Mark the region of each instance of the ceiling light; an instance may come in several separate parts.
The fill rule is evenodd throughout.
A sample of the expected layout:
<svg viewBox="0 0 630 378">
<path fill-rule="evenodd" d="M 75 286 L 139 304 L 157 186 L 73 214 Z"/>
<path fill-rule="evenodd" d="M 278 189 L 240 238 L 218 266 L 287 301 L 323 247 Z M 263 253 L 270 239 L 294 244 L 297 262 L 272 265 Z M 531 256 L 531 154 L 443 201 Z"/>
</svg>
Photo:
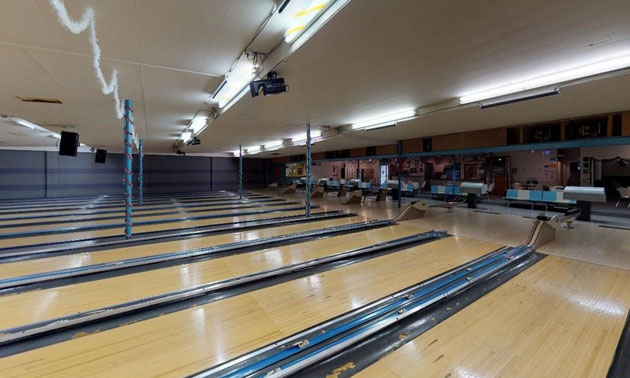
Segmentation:
<svg viewBox="0 0 630 378">
<path fill-rule="evenodd" d="M 308 26 L 318 14 L 325 10 L 330 0 L 295 0 L 298 6 L 288 27 L 284 34 L 285 42 L 290 43 L 294 41 Z"/>
<path fill-rule="evenodd" d="M 198 134 L 206 128 L 208 124 L 209 114 L 211 114 L 207 111 L 198 111 L 194 118 L 191 121 L 189 125 L 188 130 L 192 131 L 193 134 Z"/>
<path fill-rule="evenodd" d="M 250 146 L 252 147 L 245 148 L 245 153 L 249 155 L 252 154 L 256 154 L 260 152 L 261 152 L 261 150 L 260 146 Z"/>
<path fill-rule="evenodd" d="M 34 129 L 39 126 L 28 121 L 18 118 L 12 118 L 13 121 L 20 125 L 31 129 Z"/>
<path fill-rule="evenodd" d="M 522 80 L 515 81 L 505 85 L 461 96 L 459 100 L 460 104 L 467 104 L 520 92 L 526 91 L 551 85 L 564 83 L 570 81 L 610 72 L 630 67 L 630 55 L 606 59 L 573 67 L 568 69 Z"/>
<path fill-rule="evenodd" d="M 291 48 L 289 54 L 291 54 L 301 47 L 308 40 L 320 29 L 347 4 L 351 0 L 337 0 L 332 2 L 319 18 L 312 23 L 291 45 Z"/>
<path fill-rule="evenodd" d="M 352 124 L 351 127 L 352 130 L 356 130 L 360 129 L 367 130 L 391 125 L 400 122 L 411 119 L 416 117 L 416 109 L 409 109 L 402 111 L 388 114 Z"/>
<path fill-rule="evenodd" d="M 234 66 L 231 71 L 227 73 L 223 82 L 207 102 L 213 102 L 218 103 L 219 108 L 224 108 L 238 95 L 240 95 L 244 88 L 249 85 L 250 82 L 256 78 L 255 69 L 253 62 L 249 60 L 246 53 L 244 53 Z"/>
<path fill-rule="evenodd" d="M 290 138 L 294 142 L 306 141 L 307 137 L 306 132 L 305 132 L 297 134 Z M 311 139 L 317 138 L 321 137 L 322 133 L 321 131 L 315 130 L 311 130 Z"/>
<path fill-rule="evenodd" d="M 181 134 L 180 139 L 184 142 L 182 143 L 186 143 L 193 138 L 193 133 L 189 131 L 185 131 Z"/>
<path fill-rule="evenodd" d="M 43 127 L 29 121 L 17 117 L 5 116 L 3 114 L 2 118 L 9 120 L 19 125 L 44 134 L 52 138 L 60 139 L 61 138 L 60 134 L 51 131 Z"/>
<path fill-rule="evenodd" d="M 282 147 L 283 145 L 283 141 L 281 140 L 275 140 L 277 141 L 272 141 L 264 144 L 264 148 L 266 149 L 270 149 Z"/>
</svg>

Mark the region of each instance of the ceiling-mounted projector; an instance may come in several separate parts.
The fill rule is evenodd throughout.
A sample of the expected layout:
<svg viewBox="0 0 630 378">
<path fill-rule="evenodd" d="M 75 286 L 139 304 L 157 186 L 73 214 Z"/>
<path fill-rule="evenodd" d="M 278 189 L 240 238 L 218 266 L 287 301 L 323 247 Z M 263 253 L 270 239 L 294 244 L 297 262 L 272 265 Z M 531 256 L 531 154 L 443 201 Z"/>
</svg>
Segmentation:
<svg viewBox="0 0 630 378">
<path fill-rule="evenodd" d="M 195 137 L 193 137 L 185 144 L 190 145 L 199 145 L 201 143 L 199 138 Z"/>
<path fill-rule="evenodd" d="M 265 96 L 273 94 L 285 93 L 287 90 L 287 86 L 283 78 L 278 78 L 276 72 L 272 71 L 267 74 L 267 79 L 265 80 L 252 81 L 250 84 L 250 90 L 252 97 L 256 97 L 261 93 Z"/>
</svg>

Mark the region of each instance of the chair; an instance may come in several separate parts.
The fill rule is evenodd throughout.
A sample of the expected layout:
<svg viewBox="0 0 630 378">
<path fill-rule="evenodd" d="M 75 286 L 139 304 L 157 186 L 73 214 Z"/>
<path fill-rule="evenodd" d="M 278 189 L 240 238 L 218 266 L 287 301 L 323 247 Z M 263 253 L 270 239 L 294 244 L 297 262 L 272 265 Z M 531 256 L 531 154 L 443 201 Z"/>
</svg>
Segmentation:
<svg viewBox="0 0 630 378">
<path fill-rule="evenodd" d="M 630 208 L 630 187 L 623 187 L 619 186 L 617 189 L 619 194 L 620 194 L 620 198 L 617 203 L 615 207 L 618 207 L 619 203 L 623 200 L 629 201 L 628 202 L 628 206 L 626 207 Z"/>
<path fill-rule="evenodd" d="M 494 189 L 495 185 L 494 181 L 487 186 L 486 193 L 485 193 L 487 196 L 489 201 L 491 194 L 491 193 Z"/>
<path fill-rule="evenodd" d="M 419 188 L 420 193 L 421 192 L 425 192 L 426 190 L 427 181 L 425 181 L 427 180 L 423 181 Z"/>
</svg>

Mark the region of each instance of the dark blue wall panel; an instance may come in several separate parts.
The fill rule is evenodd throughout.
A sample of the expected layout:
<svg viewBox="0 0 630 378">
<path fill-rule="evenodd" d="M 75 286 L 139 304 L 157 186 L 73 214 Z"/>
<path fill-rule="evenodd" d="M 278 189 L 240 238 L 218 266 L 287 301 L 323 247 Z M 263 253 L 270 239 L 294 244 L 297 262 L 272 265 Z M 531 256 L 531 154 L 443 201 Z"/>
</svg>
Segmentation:
<svg viewBox="0 0 630 378">
<path fill-rule="evenodd" d="M 0 199 L 70 197 L 104 195 L 102 194 L 116 195 L 122 193 L 122 154 L 107 154 L 106 164 L 96 164 L 92 153 L 79 153 L 77 157 L 59 156 L 57 152 L 21 151 L 0 151 Z M 230 158 L 165 155 L 144 155 L 144 183 L 145 193 L 191 192 L 218 190 L 234 190 L 238 188 L 238 158 Z M 244 188 L 264 188 L 269 183 L 269 159 L 244 159 Z M 137 155 L 134 155 L 134 191 L 137 191 Z"/>
</svg>

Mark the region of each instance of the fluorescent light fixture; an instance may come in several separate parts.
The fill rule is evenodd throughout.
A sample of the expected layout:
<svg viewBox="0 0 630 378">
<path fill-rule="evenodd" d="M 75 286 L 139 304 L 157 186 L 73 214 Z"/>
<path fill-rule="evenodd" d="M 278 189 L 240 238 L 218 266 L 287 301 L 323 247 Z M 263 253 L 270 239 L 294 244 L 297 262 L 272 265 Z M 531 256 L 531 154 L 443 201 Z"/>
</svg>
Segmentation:
<svg viewBox="0 0 630 378">
<path fill-rule="evenodd" d="M 13 121 L 22 126 L 32 129 L 38 128 L 39 126 L 32 123 L 23 119 L 19 118 L 12 118 Z"/>
<path fill-rule="evenodd" d="M 229 109 L 235 104 L 243 97 L 250 92 L 250 90 L 248 86 L 244 89 L 227 104 L 222 109 L 222 113 L 226 112 Z"/>
<path fill-rule="evenodd" d="M 395 113 L 391 113 L 352 124 L 351 127 L 352 130 L 366 130 L 383 127 L 414 118 L 416 117 L 416 109 L 407 109 L 409 110 L 400 111 Z"/>
<path fill-rule="evenodd" d="M 607 73 L 630 67 L 630 55 L 601 60 L 577 66 L 561 71 L 546 74 L 517 81 L 501 86 L 461 96 L 459 100 L 460 104 L 467 104 L 520 92 L 557 84 L 601 74 Z"/>
<path fill-rule="evenodd" d="M 291 50 L 290 48 L 289 54 L 291 54 L 298 49 L 316 33 L 320 29 L 348 3 L 351 1 L 349 0 L 336 0 L 328 6 L 328 7 L 321 16 L 310 25 L 291 45 Z"/>
<path fill-rule="evenodd" d="M 249 155 L 252 154 L 256 154 L 262 151 L 260 146 L 252 146 L 244 149 L 244 152 Z"/>
<path fill-rule="evenodd" d="M 287 29 L 284 34 L 285 42 L 290 43 L 294 41 L 308 26 L 312 22 L 314 18 L 326 9 L 330 0 L 293 0 L 299 6 L 293 10 L 295 12 Z"/>
<path fill-rule="evenodd" d="M 283 146 L 283 141 L 281 140 L 277 140 L 269 142 L 268 142 L 264 144 L 264 148 L 267 150 L 277 148 L 279 148 Z"/>
<path fill-rule="evenodd" d="M 235 151 L 230 151 L 233 155 L 238 157 L 240 155 L 240 151 L 238 150 L 233 150 Z"/>
<path fill-rule="evenodd" d="M 190 131 L 185 131 L 181 134 L 180 139 L 185 143 L 187 143 L 193 137 L 193 133 Z"/>
<path fill-rule="evenodd" d="M 58 139 L 62 138 L 60 134 L 53 132 L 43 127 L 29 121 L 25 120 L 21 118 L 8 116 L 1 116 L 1 117 L 14 122 L 19 125 L 44 134 L 52 138 Z"/>
<path fill-rule="evenodd" d="M 246 53 L 244 53 L 231 70 L 225 75 L 225 79 L 218 89 L 213 95 L 208 102 L 212 101 L 218 103 L 219 108 L 223 108 L 244 91 L 243 88 L 249 85 L 250 82 L 256 78 L 253 62 L 249 60 Z"/>
<path fill-rule="evenodd" d="M 193 134 L 197 135 L 207 127 L 209 118 L 209 111 L 198 111 L 195 116 L 192 120 L 189 125 L 188 130 L 192 131 Z"/>
<path fill-rule="evenodd" d="M 306 141 L 307 137 L 306 132 L 304 132 L 295 135 L 291 138 L 292 142 L 297 142 Z M 322 133 L 321 131 L 317 130 L 311 130 L 311 139 L 313 139 L 321 137 Z"/>
</svg>

